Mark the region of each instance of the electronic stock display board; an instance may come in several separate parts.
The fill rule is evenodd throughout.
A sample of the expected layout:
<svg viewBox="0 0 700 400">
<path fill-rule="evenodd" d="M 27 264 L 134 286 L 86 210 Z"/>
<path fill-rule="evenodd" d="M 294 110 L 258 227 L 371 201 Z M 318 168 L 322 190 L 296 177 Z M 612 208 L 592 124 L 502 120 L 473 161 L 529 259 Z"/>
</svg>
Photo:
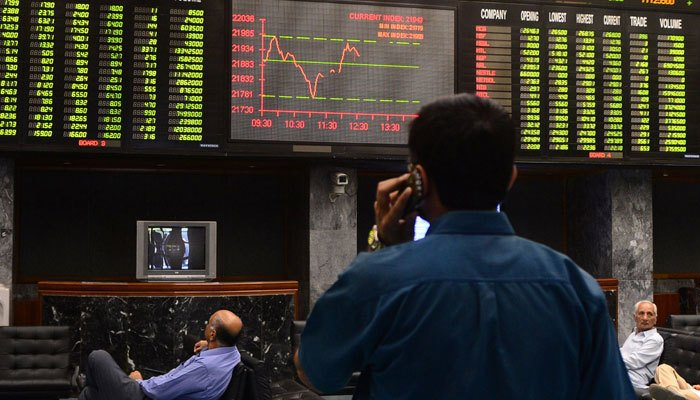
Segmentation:
<svg viewBox="0 0 700 400">
<path fill-rule="evenodd" d="M 463 66 L 460 88 L 493 99 L 509 109 L 519 128 L 518 155 L 520 160 L 654 163 L 692 162 L 700 157 L 700 39 L 698 7 L 693 1 L 649 1 L 615 2 L 598 1 L 583 7 L 553 5 L 465 2 L 460 4 L 460 55 Z M 594 8 L 595 3 L 607 6 Z"/>
<path fill-rule="evenodd" d="M 124 148 L 181 151 L 189 149 L 219 148 L 225 135 L 225 107 L 221 107 L 227 96 L 220 77 L 225 71 L 221 54 L 225 54 L 225 42 L 220 39 L 225 30 L 224 5 L 215 1 L 145 0 L 132 1 L 100 0 L 43 1 L 39 0 L 0 0 L 0 146 L 24 149 L 89 149 L 121 152 Z"/>
<path fill-rule="evenodd" d="M 0 150 L 21 150 L 236 155 L 239 143 L 272 155 L 290 155 L 294 145 L 327 145 L 331 154 L 345 146 L 354 146 L 353 155 L 370 157 L 395 156 L 405 150 L 408 124 L 421 106 L 435 98 L 462 90 L 499 101 L 510 111 L 518 126 L 518 157 L 519 161 L 636 164 L 698 164 L 700 157 L 700 4 L 691 0 L 607 0 L 503 2 L 440 1 L 441 5 L 392 3 L 277 0 L 0 0 Z"/>
<path fill-rule="evenodd" d="M 451 9 L 438 9 L 343 3 L 326 3 L 280 0 L 232 0 L 231 139 L 235 141 L 267 141 L 278 142 L 406 146 L 408 121 L 414 118 L 420 106 L 438 97 L 454 93 L 455 27 L 455 11 Z"/>
</svg>

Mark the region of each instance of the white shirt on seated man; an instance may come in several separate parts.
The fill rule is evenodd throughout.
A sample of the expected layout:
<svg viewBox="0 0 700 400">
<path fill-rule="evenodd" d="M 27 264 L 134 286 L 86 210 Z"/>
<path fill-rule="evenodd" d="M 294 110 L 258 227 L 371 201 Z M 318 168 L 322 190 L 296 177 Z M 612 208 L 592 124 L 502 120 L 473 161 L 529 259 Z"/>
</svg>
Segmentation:
<svg viewBox="0 0 700 400">
<path fill-rule="evenodd" d="M 655 374 L 663 348 L 664 343 L 663 339 L 656 329 L 655 326 L 657 319 L 657 307 L 652 301 L 643 300 L 636 303 L 634 317 L 636 327 L 626 340 L 620 349 L 623 360 L 625 364 L 632 384 L 637 394 L 648 391 L 650 381 L 654 378 Z"/>
</svg>

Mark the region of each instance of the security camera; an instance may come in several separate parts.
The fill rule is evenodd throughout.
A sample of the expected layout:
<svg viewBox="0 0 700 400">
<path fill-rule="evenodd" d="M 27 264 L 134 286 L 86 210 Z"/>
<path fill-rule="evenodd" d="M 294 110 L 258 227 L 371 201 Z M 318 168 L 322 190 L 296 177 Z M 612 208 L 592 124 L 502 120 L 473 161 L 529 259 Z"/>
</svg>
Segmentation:
<svg viewBox="0 0 700 400">
<path fill-rule="evenodd" d="M 337 172 L 332 174 L 332 181 L 334 185 L 339 186 L 345 186 L 349 184 L 349 178 L 347 174 L 341 172 Z"/>
<path fill-rule="evenodd" d="M 349 176 L 345 173 L 339 172 L 335 172 L 330 175 L 331 180 L 332 184 L 332 189 L 329 195 L 330 201 L 333 202 L 339 197 L 346 194 L 345 189 L 349 182 Z"/>
</svg>

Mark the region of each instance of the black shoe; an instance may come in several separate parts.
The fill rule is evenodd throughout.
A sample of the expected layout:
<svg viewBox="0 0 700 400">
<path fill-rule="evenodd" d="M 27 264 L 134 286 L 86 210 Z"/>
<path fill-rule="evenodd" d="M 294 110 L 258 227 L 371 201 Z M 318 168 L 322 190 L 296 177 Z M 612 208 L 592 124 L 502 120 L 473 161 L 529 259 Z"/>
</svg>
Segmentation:
<svg viewBox="0 0 700 400">
<path fill-rule="evenodd" d="M 672 387 L 665 388 L 657 384 L 652 384 L 649 388 L 650 393 L 654 400 L 686 400 L 684 396 L 683 396 Z"/>
</svg>

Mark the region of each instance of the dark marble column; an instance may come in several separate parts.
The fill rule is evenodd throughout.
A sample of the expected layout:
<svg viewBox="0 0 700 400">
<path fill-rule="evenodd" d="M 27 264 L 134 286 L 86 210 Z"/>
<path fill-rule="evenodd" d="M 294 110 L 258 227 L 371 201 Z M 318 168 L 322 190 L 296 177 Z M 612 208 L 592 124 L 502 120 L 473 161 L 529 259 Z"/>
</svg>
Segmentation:
<svg viewBox="0 0 700 400">
<path fill-rule="evenodd" d="M 592 175 L 578 176 L 570 178 L 567 183 L 567 245 L 568 255 L 580 266 L 596 278 L 613 278 L 611 255 L 612 251 L 611 202 L 610 191 L 606 173 Z"/>
<path fill-rule="evenodd" d="M 309 267 L 310 303 L 311 308 L 320 295 L 335 282 L 339 273 L 353 260 L 357 253 L 357 239 L 356 235 L 357 223 L 357 175 L 355 170 L 328 166 L 321 166 L 310 169 L 310 197 L 309 201 L 310 217 L 309 225 L 310 263 Z M 335 172 L 347 173 L 349 180 L 342 194 L 332 195 L 334 186 L 332 178 Z M 299 317 L 305 319 L 303 315 Z"/>
<path fill-rule="evenodd" d="M 622 341 L 634 328 L 634 304 L 641 299 L 653 300 L 653 229 L 652 178 L 650 170 L 613 170 L 608 172 L 611 191 L 612 207 L 612 256 L 613 276 L 619 280 L 619 337 Z"/>
<path fill-rule="evenodd" d="M 634 327 L 633 314 L 633 305 L 641 299 L 653 299 L 652 284 L 653 260 L 652 233 L 652 198 L 651 173 L 647 170 L 610 170 L 596 174 L 572 177 L 568 181 L 567 195 L 568 247 L 568 254 L 584 269 L 596 278 L 614 278 L 619 280 L 618 297 L 618 337 L 622 342 Z"/>
<path fill-rule="evenodd" d="M 14 162 L 9 159 L 0 159 L 0 283 L 10 288 L 12 284 L 13 235 L 14 209 Z"/>
<path fill-rule="evenodd" d="M 9 159 L 2 158 L 0 161 L 0 286 L 10 289 L 9 304 L 0 304 L 0 321 L 4 321 L 7 318 L 11 324 L 9 317 L 11 313 L 13 272 L 13 239 L 14 221 L 13 217 L 14 205 L 14 161 Z"/>
</svg>

